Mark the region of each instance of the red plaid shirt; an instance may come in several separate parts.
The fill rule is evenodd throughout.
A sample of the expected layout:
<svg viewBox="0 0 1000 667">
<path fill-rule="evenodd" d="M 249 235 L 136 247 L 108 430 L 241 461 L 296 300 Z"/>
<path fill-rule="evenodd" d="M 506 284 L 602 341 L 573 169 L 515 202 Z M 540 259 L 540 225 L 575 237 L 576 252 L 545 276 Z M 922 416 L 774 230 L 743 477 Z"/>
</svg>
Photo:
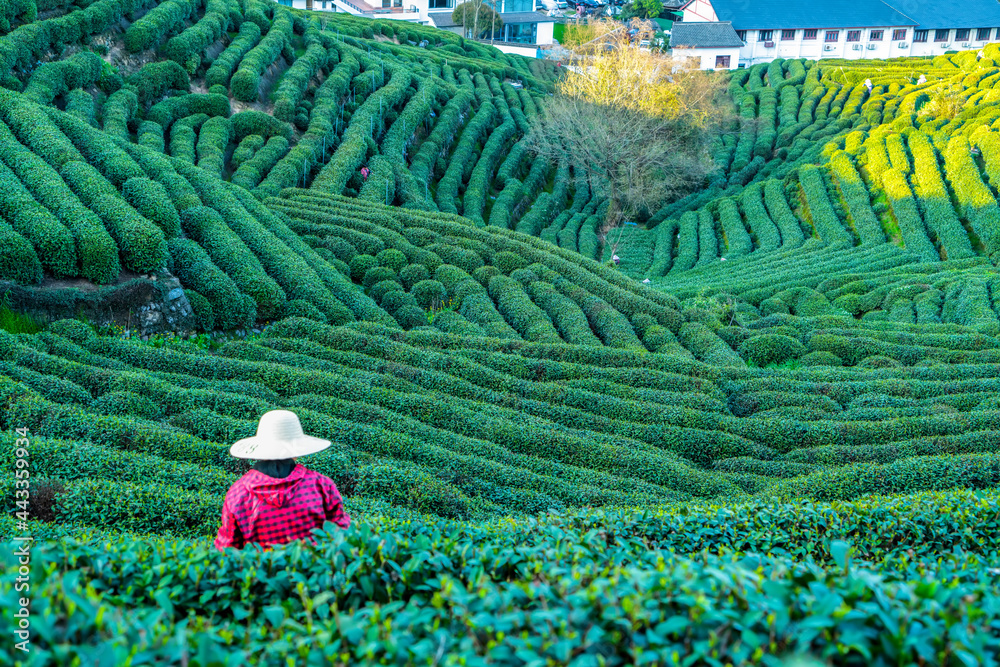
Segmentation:
<svg viewBox="0 0 1000 667">
<path fill-rule="evenodd" d="M 341 497 L 332 479 L 298 464 L 286 478 L 280 479 L 269 477 L 253 468 L 237 481 L 226 494 L 222 512 L 221 526 L 213 545 L 220 550 L 230 547 L 241 548 L 252 542 L 268 547 L 304 538 L 311 539 L 311 532 L 328 520 L 345 529 L 350 525 L 350 517 L 344 510 Z"/>
</svg>

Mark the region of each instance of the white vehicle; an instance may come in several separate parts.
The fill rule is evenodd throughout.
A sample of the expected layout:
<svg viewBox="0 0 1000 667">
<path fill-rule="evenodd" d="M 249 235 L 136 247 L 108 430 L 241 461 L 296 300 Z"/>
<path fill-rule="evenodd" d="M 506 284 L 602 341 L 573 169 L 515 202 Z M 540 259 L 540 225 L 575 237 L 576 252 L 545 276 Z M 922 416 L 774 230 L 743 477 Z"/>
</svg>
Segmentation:
<svg viewBox="0 0 1000 667">
<path fill-rule="evenodd" d="M 542 5 L 546 9 L 550 10 L 565 9 L 569 6 L 567 4 L 565 1 L 553 0 L 538 0 L 538 4 Z"/>
</svg>

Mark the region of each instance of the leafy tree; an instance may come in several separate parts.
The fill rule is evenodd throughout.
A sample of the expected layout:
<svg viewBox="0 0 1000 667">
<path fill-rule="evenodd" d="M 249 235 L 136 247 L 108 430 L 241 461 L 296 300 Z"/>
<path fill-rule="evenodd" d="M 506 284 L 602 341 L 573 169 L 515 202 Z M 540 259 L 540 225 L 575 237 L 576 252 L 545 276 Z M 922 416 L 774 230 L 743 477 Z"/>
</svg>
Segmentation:
<svg viewBox="0 0 1000 667">
<path fill-rule="evenodd" d="M 480 0 L 470 0 L 457 5 L 453 11 L 452 20 L 463 26 L 463 35 L 468 38 L 481 38 L 485 35 L 494 35 L 503 28 L 503 22 L 499 13 L 495 11 L 490 3 Z"/>
<path fill-rule="evenodd" d="M 663 10 L 663 5 L 661 0 L 634 0 L 624 7 L 620 19 L 627 21 L 633 18 L 650 19 L 659 17 Z"/>
</svg>

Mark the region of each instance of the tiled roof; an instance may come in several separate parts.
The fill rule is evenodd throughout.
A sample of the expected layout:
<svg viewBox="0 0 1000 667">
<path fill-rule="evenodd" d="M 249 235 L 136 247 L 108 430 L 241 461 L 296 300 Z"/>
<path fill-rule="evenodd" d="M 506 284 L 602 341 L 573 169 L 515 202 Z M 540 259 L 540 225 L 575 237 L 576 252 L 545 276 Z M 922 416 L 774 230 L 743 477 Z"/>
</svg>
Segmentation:
<svg viewBox="0 0 1000 667">
<path fill-rule="evenodd" d="M 500 16 L 505 24 L 547 23 L 554 23 L 559 21 L 540 12 L 501 12 Z"/>
<path fill-rule="evenodd" d="M 908 12 L 898 11 L 882 0 L 751 0 L 710 0 L 720 21 L 730 21 L 735 29 L 773 29 L 844 28 L 914 26 L 920 23 Z M 998 0 L 954 0 L 927 2 L 923 0 L 887 0 L 891 4 L 909 9 L 922 4 L 928 5 L 920 14 L 940 13 L 943 20 L 948 14 L 942 10 L 941 4 L 966 5 L 978 5 L 988 3 L 1000 8 Z"/>
<path fill-rule="evenodd" d="M 743 47 L 743 42 L 737 35 L 730 22 L 679 22 L 674 24 L 670 37 L 670 48 L 720 48 Z"/>
<path fill-rule="evenodd" d="M 925 2 L 916 0 L 885 0 L 886 3 L 914 20 L 921 29 L 979 28 L 1000 27 L 1000 3 L 995 0 L 937 0 Z"/>
<path fill-rule="evenodd" d="M 436 28 L 445 28 L 457 26 L 452 17 L 453 10 L 450 9 L 445 12 L 428 12 L 427 17 Z"/>
</svg>

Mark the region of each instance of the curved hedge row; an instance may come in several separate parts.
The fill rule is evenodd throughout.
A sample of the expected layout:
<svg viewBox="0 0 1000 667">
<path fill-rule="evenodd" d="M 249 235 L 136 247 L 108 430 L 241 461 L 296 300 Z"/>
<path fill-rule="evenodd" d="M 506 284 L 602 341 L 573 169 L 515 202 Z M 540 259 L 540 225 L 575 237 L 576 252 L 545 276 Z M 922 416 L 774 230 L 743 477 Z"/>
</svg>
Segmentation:
<svg viewBox="0 0 1000 667">
<path fill-rule="evenodd" d="M 949 140 L 945 153 L 945 169 L 957 197 L 959 209 L 972 224 L 973 229 L 990 255 L 995 255 L 1000 249 L 1000 211 L 989 187 L 983 183 L 978 168 L 970 154 L 968 139 L 960 135 Z M 983 154 L 992 154 L 988 147 Z"/>
<path fill-rule="evenodd" d="M 131 53 L 136 53 L 154 47 L 192 15 L 201 4 L 201 0 L 168 0 L 155 6 L 141 18 L 130 25 L 124 34 L 124 45 L 126 50 Z"/>
<path fill-rule="evenodd" d="M 495 170 L 504 154 L 508 143 L 515 135 L 517 129 L 515 124 L 511 121 L 506 121 L 491 132 L 489 138 L 486 142 L 473 170 L 462 198 L 463 208 L 463 216 L 472 220 L 479 225 L 485 225 L 482 214 Z"/>
<path fill-rule="evenodd" d="M 246 54 L 259 43 L 261 36 L 261 28 L 251 20 L 246 20 L 240 25 L 238 34 L 221 54 L 215 59 L 205 75 L 205 84 L 210 87 L 217 85 L 228 86 L 231 76 Z"/>
<path fill-rule="evenodd" d="M 458 209 L 456 203 L 461 185 L 467 171 L 471 171 L 472 157 L 478 142 L 491 131 L 496 114 L 496 110 L 492 103 L 487 102 L 481 105 L 463 129 L 457 145 L 452 153 L 446 172 L 439 182 L 436 197 L 436 201 L 440 210 L 451 213 L 458 214 Z"/>
<path fill-rule="evenodd" d="M 217 116 L 208 119 L 201 125 L 196 146 L 197 156 L 197 166 L 216 177 L 221 177 L 224 169 L 224 162 L 226 151 L 231 139 L 231 128 L 229 119 Z"/>
<path fill-rule="evenodd" d="M 171 270 L 185 285 L 189 285 L 208 300 L 211 305 L 216 325 L 223 329 L 250 328 L 258 316 L 252 298 L 240 292 L 233 280 L 216 266 L 205 251 L 196 243 L 188 239 L 175 238 L 169 241 Z"/>
<path fill-rule="evenodd" d="M 232 95 L 238 100 L 245 102 L 256 101 L 260 94 L 260 77 L 277 59 L 287 47 L 292 36 L 293 22 L 290 12 L 279 11 L 270 28 L 260 42 L 242 58 L 230 83 Z"/>
<path fill-rule="evenodd" d="M 80 276 L 99 284 L 109 283 L 116 279 L 120 272 L 118 252 L 113 240 L 99 219 L 81 203 L 56 171 L 43 160 L 20 144 L 4 124 L 0 124 L 0 159 L 7 164 L 39 202 L 48 208 L 73 234 L 80 263 Z M 13 271 L 12 275 L 20 275 L 23 283 L 25 276 L 34 275 L 34 267 L 38 266 L 38 258 L 30 259 L 33 252 L 27 253 L 17 235 L 8 230 L 11 252 L 16 256 L 24 256 L 25 272 Z"/>
<path fill-rule="evenodd" d="M 488 289 L 490 296 L 497 305 L 498 310 L 504 318 L 525 340 L 543 342 L 558 343 L 562 340 L 545 311 L 533 303 L 519 282 L 507 276 L 498 275 L 489 280 Z"/>
<path fill-rule="evenodd" d="M 231 277 L 239 288 L 256 301 L 259 317 L 267 319 L 275 317 L 282 312 L 286 299 L 285 294 L 274 280 L 268 276 L 260 262 L 233 231 L 227 227 L 221 216 L 214 210 L 204 206 L 188 208 L 182 215 L 183 227 L 188 236 L 196 241 L 210 256 L 215 264 Z"/>
<path fill-rule="evenodd" d="M 968 234 L 956 215 L 940 172 L 936 153 L 933 146 L 927 136 L 920 132 L 911 132 L 908 136 L 908 145 L 914 159 L 914 170 L 917 183 L 916 193 L 922 205 L 924 220 L 928 228 L 933 231 L 948 259 L 959 259 L 974 256 Z"/>
<path fill-rule="evenodd" d="M 311 28 L 306 32 L 306 52 L 295 59 L 288 71 L 284 73 L 275 92 L 274 116 L 280 120 L 287 122 L 293 122 L 297 106 L 302 100 L 310 81 L 317 72 L 327 64 L 328 60 L 327 48 L 323 45 L 319 38 L 319 31 Z"/>
<path fill-rule="evenodd" d="M 249 190 L 255 188 L 263 179 L 268 172 L 289 152 L 289 141 L 280 135 L 269 139 L 265 145 L 255 152 L 252 158 L 239 164 L 232 176 L 231 181 L 235 184 Z"/>
<path fill-rule="evenodd" d="M 79 260 L 75 240 L 70 230 L 47 209 L 39 204 L 24 187 L 16 174 L 0 162 L 0 214 L 13 231 L 30 242 L 44 269 L 57 277 L 65 278 L 79 276 Z M 30 266 L 34 263 L 23 248 L 13 256 L 23 256 Z M 8 232 L 15 248 L 21 246 L 17 239 Z"/>
<path fill-rule="evenodd" d="M 195 73 L 202 60 L 202 54 L 225 33 L 231 22 L 228 0 L 207 0 L 205 12 L 196 23 L 168 40 L 162 49 L 162 54 L 169 59 L 183 66 L 190 73 Z"/>
<path fill-rule="evenodd" d="M 34 71 L 24 90 L 24 94 L 27 99 L 45 105 L 51 104 L 55 99 L 73 89 L 89 86 L 97 82 L 102 73 L 104 62 L 97 54 L 87 51 L 81 51 L 64 60 L 44 63 Z"/>
</svg>

